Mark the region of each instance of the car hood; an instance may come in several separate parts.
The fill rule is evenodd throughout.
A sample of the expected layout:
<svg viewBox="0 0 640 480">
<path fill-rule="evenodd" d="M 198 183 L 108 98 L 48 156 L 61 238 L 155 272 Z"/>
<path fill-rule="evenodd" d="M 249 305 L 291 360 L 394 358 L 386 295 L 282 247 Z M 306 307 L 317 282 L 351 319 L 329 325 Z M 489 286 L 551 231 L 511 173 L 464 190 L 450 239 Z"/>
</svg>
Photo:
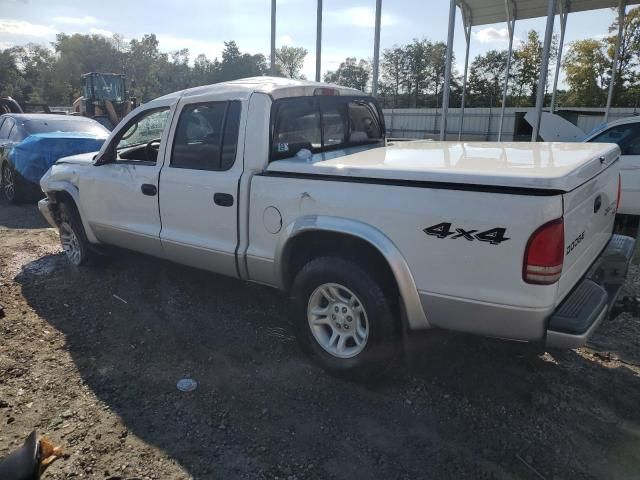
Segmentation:
<svg viewBox="0 0 640 480">
<path fill-rule="evenodd" d="M 96 155 L 100 152 L 99 151 L 90 152 L 74 155 L 64 157 L 59 159 L 56 164 L 92 164 Z"/>
</svg>

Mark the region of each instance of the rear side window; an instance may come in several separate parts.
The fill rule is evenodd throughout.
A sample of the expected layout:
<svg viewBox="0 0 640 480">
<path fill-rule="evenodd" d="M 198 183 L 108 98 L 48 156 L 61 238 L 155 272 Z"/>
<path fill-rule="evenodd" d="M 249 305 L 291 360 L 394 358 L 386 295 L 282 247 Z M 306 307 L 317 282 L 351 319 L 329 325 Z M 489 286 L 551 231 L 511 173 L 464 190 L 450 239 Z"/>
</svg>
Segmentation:
<svg viewBox="0 0 640 480">
<path fill-rule="evenodd" d="M 640 155 L 640 122 L 638 123 L 632 123 L 615 126 L 605 131 L 593 138 L 590 142 L 607 143 L 616 143 L 620 148 L 622 155 Z"/>
<path fill-rule="evenodd" d="M 9 138 L 9 134 L 11 130 L 14 125 L 14 121 L 10 118 L 6 118 L 1 127 L 0 128 L 0 139 L 7 139 Z"/>
<path fill-rule="evenodd" d="M 16 124 L 12 129 L 9 135 L 9 140 L 13 142 L 20 142 L 26 138 L 25 134 L 18 124 Z"/>
<path fill-rule="evenodd" d="M 370 102 L 364 101 L 354 101 L 349 103 L 349 126 L 350 124 L 349 141 L 352 143 L 369 143 L 378 141 L 382 136 L 382 132 L 375 107 Z"/>
<path fill-rule="evenodd" d="M 294 157 L 302 148 L 317 153 L 334 149 L 367 144 L 384 142 L 384 127 L 375 104 L 371 99 L 364 98 L 317 96 L 282 99 L 275 102 L 272 112 L 271 160 Z"/>
<path fill-rule="evenodd" d="M 229 102 L 213 102 L 194 104 L 185 106 L 181 112 L 176 131 L 170 167 L 199 170 L 222 171 L 230 169 L 234 163 L 236 154 L 241 107 L 240 101 L 231 101 Z"/>
<path fill-rule="evenodd" d="M 277 109 L 274 135 L 273 140 L 272 153 L 274 158 L 285 158 L 293 156 L 302 149 L 313 151 L 319 150 L 322 145 L 320 111 L 315 99 L 311 97 L 281 103 Z"/>
</svg>

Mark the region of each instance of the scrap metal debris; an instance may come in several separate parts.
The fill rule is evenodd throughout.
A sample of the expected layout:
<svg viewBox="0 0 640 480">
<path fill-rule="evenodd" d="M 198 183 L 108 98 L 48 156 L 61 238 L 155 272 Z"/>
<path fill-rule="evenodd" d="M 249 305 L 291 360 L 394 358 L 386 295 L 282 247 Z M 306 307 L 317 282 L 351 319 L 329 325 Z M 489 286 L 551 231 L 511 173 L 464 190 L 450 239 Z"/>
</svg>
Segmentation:
<svg viewBox="0 0 640 480">
<path fill-rule="evenodd" d="M 129 304 L 128 303 L 127 301 L 116 294 L 111 295 L 116 299 L 125 304 Z"/>
<path fill-rule="evenodd" d="M 295 337 L 293 335 L 289 334 L 287 330 L 281 327 L 269 327 L 265 329 L 265 333 L 269 336 L 273 337 L 285 343 L 291 343 L 295 341 Z"/>
<path fill-rule="evenodd" d="M 177 382 L 177 389 L 183 392 L 189 392 L 194 391 L 197 387 L 197 383 L 194 379 L 188 378 L 183 378 Z"/>
</svg>

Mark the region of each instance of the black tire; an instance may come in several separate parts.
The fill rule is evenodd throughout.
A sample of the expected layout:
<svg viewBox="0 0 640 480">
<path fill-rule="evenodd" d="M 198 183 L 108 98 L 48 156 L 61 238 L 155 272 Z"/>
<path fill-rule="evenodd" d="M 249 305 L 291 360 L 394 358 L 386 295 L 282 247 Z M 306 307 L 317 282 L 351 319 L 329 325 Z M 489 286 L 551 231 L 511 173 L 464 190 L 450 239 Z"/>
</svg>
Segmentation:
<svg viewBox="0 0 640 480">
<path fill-rule="evenodd" d="M 390 298 L 383 288 L 381 282 L 358 264 L 340 257 L 320 257 L 309 262 L 299 271 L 294 280 L 291 292 L 293 324 L 301 347 L 321 366 L 331 373 L 352 378 L 365 379 L 381 375 L 386 372 L 396 358 L 399 348 L 399 322 L 396 318 L 393 298 Z M 321 345 L 312 332 L 308 319 L 307 312 L 312 296 L 320 286 L 333 283 L 341 285 L 352 291 L 364 308 L 368 322 L 369 333 L 363 350 L 349 358 L 339 358 L 330 353 Z M 328 332 L 335 331 L 333 325 L 327 325 Z M 332 322 L 328 316 L 326 320 Z"/>
<path fill-rule="evenodd" d="M 61 243 L 67 258 L 72 265 L 79 266 L 87 264 L 92 258 L 93 254 L 85 233 L 80 216 L 75 205 L 72 201 L 66 200 L 61 203 L 59 207 L 59 231 Z M 72 237 L 67 240 L 71 233 Z"/>
<path fill-rule="evenodd" d="M 2 167 L 1 178 L 2 189 L 4 197 L 12 204 L 18 204 L 23 203 L 26 199 L 26 188 L 20 176 L 8 162 L 4 162 Z"/>
</svg>

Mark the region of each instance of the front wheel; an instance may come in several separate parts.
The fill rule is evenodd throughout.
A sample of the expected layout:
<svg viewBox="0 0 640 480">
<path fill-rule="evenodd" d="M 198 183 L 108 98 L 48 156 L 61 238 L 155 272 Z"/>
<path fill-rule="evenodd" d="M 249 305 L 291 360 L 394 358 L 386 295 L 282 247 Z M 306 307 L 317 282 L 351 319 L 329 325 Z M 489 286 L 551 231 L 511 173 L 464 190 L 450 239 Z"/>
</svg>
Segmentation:
<svg viewBox="0 0 640 480">
<path fill-rule="evenodd" d="M 339 257 L 322 257 L 311 261 L 302 268 L 294 280 L 292 291 L 294 323 L 300 344 L 321 366 L 333 373 L 364 377 L 380 374 L 388 368 L 397 351 L 398 328 L 394 316 L 393 299 L 389 298 L 378 279 L 356 263 Z"/>
<path fill-rule="evenodd" d="M 61 245 L 66 256 L 72 265 L 79 266 L 87 262 L 91 254 L 88 241 L 85 234 L 80 217 L 74 205 L 66 201 L 60 204 L 59 221 L 59 233 Z"/>
</svg>

